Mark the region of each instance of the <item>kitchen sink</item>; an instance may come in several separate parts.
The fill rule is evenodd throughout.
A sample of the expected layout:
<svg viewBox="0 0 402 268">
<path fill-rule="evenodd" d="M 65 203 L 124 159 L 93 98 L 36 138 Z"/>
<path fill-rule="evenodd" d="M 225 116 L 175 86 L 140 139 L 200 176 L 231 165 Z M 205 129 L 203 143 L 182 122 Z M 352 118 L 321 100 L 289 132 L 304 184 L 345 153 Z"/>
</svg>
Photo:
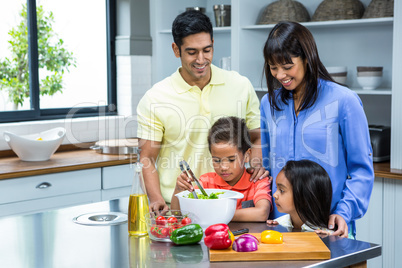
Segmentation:
<svg viewBox="0 0 402 268">
<path fill-rule="evenodd" d="M 122 224 L 127 222 L 127 214 L 119 212 L 98 212 L 96 213 L 89 213 L 78 216 L 73 218 L 73 222 L 77 223 L 78 224 L 94 226 L 104 226 Z"/>
</svg>

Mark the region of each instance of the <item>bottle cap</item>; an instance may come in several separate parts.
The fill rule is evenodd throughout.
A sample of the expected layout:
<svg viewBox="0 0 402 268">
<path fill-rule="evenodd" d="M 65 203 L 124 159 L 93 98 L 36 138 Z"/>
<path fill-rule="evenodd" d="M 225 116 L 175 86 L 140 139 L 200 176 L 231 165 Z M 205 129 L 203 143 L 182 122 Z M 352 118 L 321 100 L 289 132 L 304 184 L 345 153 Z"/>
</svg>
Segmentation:
<svg viewBox="0 0 402 268">
<path fill-rule="evenodd" d="M 141 172 L 142 170 L 143 164 L 139 162 L 137 162 L 134 167 L 135 168 L 135 172 Z"/>
</svg>

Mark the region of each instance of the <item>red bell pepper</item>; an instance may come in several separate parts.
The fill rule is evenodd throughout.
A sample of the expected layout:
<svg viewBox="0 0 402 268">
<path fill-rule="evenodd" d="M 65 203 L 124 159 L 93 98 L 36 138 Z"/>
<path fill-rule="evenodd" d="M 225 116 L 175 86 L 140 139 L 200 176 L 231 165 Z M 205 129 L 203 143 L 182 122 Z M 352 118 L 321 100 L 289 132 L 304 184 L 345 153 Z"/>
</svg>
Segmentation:
<svg viewBox="0 0 402 268">
<path fill-rule="evenodd" d="M 230 247 L 232 243 L 232 238 L 233 236 L 229 228 L 226 224 L 214 224 L 205 229 L 205 233 L 204 242 L 207 247 L 211 249 L 225 249 Z"/>
</svg>

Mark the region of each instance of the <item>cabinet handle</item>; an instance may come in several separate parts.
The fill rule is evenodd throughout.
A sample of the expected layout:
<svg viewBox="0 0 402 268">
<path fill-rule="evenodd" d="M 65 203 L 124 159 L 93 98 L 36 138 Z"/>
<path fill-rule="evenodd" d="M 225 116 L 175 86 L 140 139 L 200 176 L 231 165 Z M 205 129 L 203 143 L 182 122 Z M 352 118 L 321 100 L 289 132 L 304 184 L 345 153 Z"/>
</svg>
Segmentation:
<svg viewBox="0 0 402 268">
<path fill-rule="evenodd" d="M 51 183 L 45 182 L 41 183 L 35 187 L 38 189 L 44 189 L 48 188 L 52 186 Z"/>
</svg>

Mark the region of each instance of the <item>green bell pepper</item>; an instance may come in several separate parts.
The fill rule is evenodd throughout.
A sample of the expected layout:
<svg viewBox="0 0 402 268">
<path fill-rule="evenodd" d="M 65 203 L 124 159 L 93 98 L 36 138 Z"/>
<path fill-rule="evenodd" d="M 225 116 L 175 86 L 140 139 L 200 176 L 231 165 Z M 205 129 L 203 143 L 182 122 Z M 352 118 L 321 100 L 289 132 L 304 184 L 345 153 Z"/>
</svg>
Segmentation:
<svg viewBox="0 0 402 268">
<path fill-rule="evenodd" d="M 171 241 L 176 244 L 181 245 L 195 244 L 201 241 L 203 236 L 203 231 L 202 227 L 198 224 L 189 224 L 185 226 L 184 226 L 173 231 L 170 237 Z"/>
</svg>

